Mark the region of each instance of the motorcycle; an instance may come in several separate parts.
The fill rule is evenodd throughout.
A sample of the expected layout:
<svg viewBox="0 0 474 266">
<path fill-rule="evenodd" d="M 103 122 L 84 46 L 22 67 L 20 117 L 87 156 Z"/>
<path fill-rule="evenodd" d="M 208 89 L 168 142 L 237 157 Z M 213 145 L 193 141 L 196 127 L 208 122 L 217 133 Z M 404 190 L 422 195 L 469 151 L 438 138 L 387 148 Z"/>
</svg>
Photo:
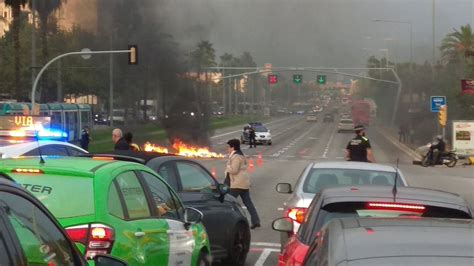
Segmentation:
<svg viewBox="0 0 474 266">
<path fill-rule="evenodd" d="M 435 162 L 435 165 L 445 165 L 450 168 L 455 167 L 456 163 L 457 165 L 458 157 L 453 149 L 452 151 L 447 151 L 441 154 L 439 161 Z M 430 148 L 434 144 L 430 143 L 417 149 L 418 153 L 422 156 L 421 165 L 425 167 L 427 167 L 431 165 L 430 157 L 430 153 L 433 152 Z"/>
</svg>

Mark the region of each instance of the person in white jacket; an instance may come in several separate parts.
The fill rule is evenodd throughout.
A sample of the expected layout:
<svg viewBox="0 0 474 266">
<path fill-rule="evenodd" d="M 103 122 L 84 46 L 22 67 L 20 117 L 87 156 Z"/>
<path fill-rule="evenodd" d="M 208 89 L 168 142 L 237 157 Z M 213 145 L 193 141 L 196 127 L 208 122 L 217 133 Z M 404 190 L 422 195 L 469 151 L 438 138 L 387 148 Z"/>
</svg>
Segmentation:
<svg viewBox="0 0 474 266">
<path fill-rule="evenodd" d="M 230 190 L 229 194 L 236 198 L 240 196 L 244 205 L 246 206 L 250 214 L 251 218 L 251 229 L 257 228 L 261 226 L 259 217 L 256 209 L 251 199 L 250 192 L 250 179 L 247 170 L 248 167 L 246 159 L 240 148 L 240 141 L 237 139 L 233 139 L 226 142 L 229 146 L 229 158 L 226 165 L 226 177 L 228 174 L 230 181 Z"/>
</svg>

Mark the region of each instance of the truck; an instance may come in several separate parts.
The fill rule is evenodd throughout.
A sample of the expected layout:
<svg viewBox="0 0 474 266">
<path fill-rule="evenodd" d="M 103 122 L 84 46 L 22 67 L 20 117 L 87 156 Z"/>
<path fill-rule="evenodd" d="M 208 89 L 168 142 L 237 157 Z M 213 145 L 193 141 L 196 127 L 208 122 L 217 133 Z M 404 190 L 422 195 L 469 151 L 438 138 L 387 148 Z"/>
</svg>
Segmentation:
<svg viewBox="0 0 474 266">
<path fill-rule="evenodd" d="M 371 108 L 370 103 L 364 100 L 353 100 L 352 105 L 351 114 L 355 125 L 361 125 L 368 126 L 370 125 L 371 115 Z"/>
</svg>

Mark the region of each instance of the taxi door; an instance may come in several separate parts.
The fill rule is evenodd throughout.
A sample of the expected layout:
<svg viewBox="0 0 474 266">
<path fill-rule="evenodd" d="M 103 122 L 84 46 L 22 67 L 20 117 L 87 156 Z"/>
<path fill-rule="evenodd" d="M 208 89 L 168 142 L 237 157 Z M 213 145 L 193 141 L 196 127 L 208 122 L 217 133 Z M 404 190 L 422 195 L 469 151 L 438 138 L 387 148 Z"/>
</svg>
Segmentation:
<svg viewBox="0 0 474 266">
<path fill-rule="evenodd" d="M 135 171 L 127 171 L 119 173 L 110 185 L 108 199 L 108 211 L 111 217 L 109 224 L 115 229 L 115 239 L 112 251 L 112 255 L 124 259 L 131 265 L 167 265 L 169 253 L 169 238 L 168 234 L 169 228 L 167 221 L 164 219 L 158 219 L 154 216 L 146 189 L 137 175 Z"/>
<path fill-rule="evenodd" d="M 169 256 L 168 265 L 191 265 L 193 252 L 196 247 L 195 237 L 192 229 L 186 229 L 184 221 L 184 208 L 180 201 L 170 187 L 156 175 L 152 172 L 140 171 L 140 176 L 142 177 L 147 189 L 149 190 L 149 194 L 152 198 L 152 212 L 154 212 L 154 216 L 160 219 L 166 220 L 168 224 L 168 229 L 167 233 L 169 241 Z"/>
</svg>

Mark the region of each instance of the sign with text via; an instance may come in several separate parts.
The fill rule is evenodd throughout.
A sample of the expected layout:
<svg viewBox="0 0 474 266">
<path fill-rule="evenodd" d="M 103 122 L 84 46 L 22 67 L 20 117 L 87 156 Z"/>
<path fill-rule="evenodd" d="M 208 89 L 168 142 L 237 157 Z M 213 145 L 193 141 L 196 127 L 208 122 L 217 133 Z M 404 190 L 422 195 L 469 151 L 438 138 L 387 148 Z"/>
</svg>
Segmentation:
<svg viewBox="0 0 474 266">
<path fill-rule="evenodd" d="M 447 104 L 446 100 L 446 96 L 431 96 L 431 112 L 439 112 L 441 106 Z"/>
</svg>

